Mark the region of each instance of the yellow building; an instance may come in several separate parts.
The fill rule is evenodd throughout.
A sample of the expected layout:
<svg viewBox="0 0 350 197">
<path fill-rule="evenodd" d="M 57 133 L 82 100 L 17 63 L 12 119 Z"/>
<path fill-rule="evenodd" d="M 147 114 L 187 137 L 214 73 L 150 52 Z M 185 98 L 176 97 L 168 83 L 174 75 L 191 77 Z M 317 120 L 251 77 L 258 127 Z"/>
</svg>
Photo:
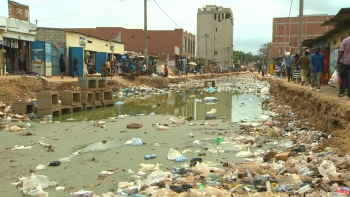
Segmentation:
<svg viewBox="0 0 350 197">
<path fill-rule="evenodd" d="M 112 52 L 115 60 L 118 55 L 124 54 L 124 43 L 118 42 L 113 41 L 100 38 L 77 32 L 70 30 L 58 28 L 44 28 L 40 27 L 37 31 L 36 39 L 39 41 L 51 42 L 53 46 L 52 49 L 52 63 L 53 75 L 59 75 L 59 59 L 60 54 L 64 54 L 66 61 L 66 72 L 71 76 L 73 76 L 72 68 L 73 64 L 73 57 L 76 56 L 78 60 L 78 73 L 82 76 L 83 71 L 84 67 L 84 63 L 87 65 L 88 69 L 94 69 L 98 72 L 101 73 L 100 67 L 103 67 L 105 62 L 107 59 L 112 60 Z M 78 76 L 75 73 L 74 76 Z"/>
</svg>

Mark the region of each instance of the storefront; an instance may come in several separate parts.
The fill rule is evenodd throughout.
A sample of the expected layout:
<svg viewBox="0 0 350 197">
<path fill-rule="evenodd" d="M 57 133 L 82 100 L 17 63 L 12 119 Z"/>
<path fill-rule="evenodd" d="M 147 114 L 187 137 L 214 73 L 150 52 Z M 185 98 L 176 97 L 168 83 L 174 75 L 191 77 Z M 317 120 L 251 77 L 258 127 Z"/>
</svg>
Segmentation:
<svg viewBox="0 0 350 197">
<path fill-rule="evenodd" d="M 36 29 L 36 25 L 26 22 L 9 18 L 1 17 L 0 15 L 0 26 L 6 27 L 6 31 L 3 32 L 2 37 L 2 44 L 6 51 L 5 55 L 6 61 L 6 70 L 9 74 L 18 75 L 25 74 L 31 71 L 31 67 L 30 60 L 31 60 L 30 53 L 31 55 L 30 48 L 30 42 L 35 40 Z"/>
</svg>

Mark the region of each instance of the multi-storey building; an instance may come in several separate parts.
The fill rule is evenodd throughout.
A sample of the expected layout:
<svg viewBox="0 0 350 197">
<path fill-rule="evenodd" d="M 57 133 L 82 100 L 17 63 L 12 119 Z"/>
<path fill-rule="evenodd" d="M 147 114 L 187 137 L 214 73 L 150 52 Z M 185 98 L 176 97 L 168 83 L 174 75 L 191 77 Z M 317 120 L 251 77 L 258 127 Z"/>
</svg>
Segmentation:
<svg viewBox="0 0 350 197">
<path fill-rule="evenodd" d="M 181 62 L 185 64 L 191 61 L 195 61 L 195 35 L 182 29 L 176 29 L 174 30 L 147 30 L 147 34 L 148 56 L 156 56 L 159 60 L 164 61 Z M 126 51 L 132 51 L 136 52 L 141 55 L 144 53 L 144 30 L 140 29 L 127 29 L 120 27 L 98 27 L 94 28 L 75 28 L 71 30 L 95 36 L 100 37 L 104 39 L 113 40 L 124 43 Z"/>
<path fill-rule="evenodd" d="M 221 6 L 211 5 L 207 5 L 202 8 L 199 8 L 197 14 L 197 58 L 201 60 L 208 59 L 209 64 L 215 64 L 220 66 L 224 68 L 228 68 L 232 64 L 233 40 L 233 28 L 234 24 L 233 16 L 231 8 L 224 8 Z"/>
<path fill-rule="evenodd" d="M 281 57 L 285 51 L 289 51 L 293 55 L 298 53 L 298 45 L 299 17 L 282 17 L 280 18 L 273 18 L 272 42 L 268 43 L 267 55 L 267 59 L 272 60 L 275 58 Z M 332 28 L 328 26 L 320 26 L 324 21 L 328 20 L 334 16 L 327 15 L 305 15 L 303 18 L 303 23 L 302 40 L 312 39 L 318 37 L 322 35 L 326 32 Z"/>
</svg>

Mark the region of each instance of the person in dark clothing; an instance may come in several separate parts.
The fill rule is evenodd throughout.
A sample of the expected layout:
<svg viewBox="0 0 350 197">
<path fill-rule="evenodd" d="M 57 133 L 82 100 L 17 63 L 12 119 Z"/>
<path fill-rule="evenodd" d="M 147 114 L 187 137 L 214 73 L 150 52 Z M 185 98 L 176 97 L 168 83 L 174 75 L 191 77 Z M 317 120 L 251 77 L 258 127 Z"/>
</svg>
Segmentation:
<svg viewBox="0 0 350 197">
<path fill-rule="evenodd" d="M 258 73 L 259 75 L 262 69 L 262 65 L 259 60 L 258 62 L 257 60 Z"/>
<path fill-rule="evenodd" d="M 78 73 L 77 74 L 79 78 L 80 76 L 78 72 L 78 61 L 76 57 L 76 55 L 75 57 L 74 55 L 73 66 L 72 78 L 74 78 L 74 73 Z"/>
<path fill-rule="evenodd" d="M 64 79 L 63 77 L 66 71 L 65 60 L 64 56 L 63 55 L 62 53 L 59 61 L 60 66 L 61 78 Z"/>
</svg>

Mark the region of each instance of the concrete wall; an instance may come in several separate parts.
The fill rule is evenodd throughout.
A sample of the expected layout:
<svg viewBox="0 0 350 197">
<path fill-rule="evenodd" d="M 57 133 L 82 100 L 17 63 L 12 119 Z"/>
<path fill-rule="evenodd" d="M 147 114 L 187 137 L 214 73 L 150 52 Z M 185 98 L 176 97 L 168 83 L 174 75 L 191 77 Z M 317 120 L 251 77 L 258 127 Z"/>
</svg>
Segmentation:
<svg viewBox="0 0 350 197">
<path fill-rule="evenodd" d="M 65 44 L 66 42 L 66 33 L 64 29 L 58 29 L 42 28 L 38 28 L 36 36 L 36 39 L 40 41 L 53 42 L 60 43 Z M 61 44 L 59 45 L 63 46 Z"/>
<path fill-rule="evenodd" d="M 350 27 L 347 28 L 336 34 L 335 34 L 328 38 L 328 44 L 331 50 L 336 49 L 338 49 L 339 48 L 341 43 L 343 39 L 349 36 Z"/>
</svg>

